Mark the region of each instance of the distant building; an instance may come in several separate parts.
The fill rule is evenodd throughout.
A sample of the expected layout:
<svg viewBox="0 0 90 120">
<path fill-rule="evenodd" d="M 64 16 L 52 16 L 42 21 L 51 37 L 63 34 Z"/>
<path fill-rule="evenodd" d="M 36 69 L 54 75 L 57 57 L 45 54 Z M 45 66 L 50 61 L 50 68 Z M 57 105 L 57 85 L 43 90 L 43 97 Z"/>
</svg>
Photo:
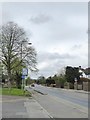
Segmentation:
<svg viewBox="0 0 90 120">
<path fill-rule="evenodd" d="M 79 66 L 79 73 L 81 73 L 80 78 L 86 78 L 90 79 L 90 68 L 86 68 L 86 69 L 81 68 L 81 66 Z"/>
</svg>

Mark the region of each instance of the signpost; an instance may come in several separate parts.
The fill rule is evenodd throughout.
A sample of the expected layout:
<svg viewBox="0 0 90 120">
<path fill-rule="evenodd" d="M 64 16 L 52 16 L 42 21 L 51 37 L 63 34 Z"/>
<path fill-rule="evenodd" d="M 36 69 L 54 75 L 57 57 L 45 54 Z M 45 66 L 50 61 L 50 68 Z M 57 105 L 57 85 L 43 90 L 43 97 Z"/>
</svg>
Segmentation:
<svg viewBox="0 0 90 120">
<path fill-rule="evenodd" d="M 29 75 L 28 74 L 28 69 L 27 68 L 23 68 L 22 71 L 22 89 L 24 89 L 25 80 L 25 76 Z"/>
<path fill-rule="evenodd" d="M 25 76 L 22 75 L 22 79 L 25 79 Z"/>
<path fill-rule="evenodd" d="M 27 68 L 23 68 L 22 70 L 22 74 L 23 76 L 27 76 L 28 74 L 28 69 Z"/>
</svg>

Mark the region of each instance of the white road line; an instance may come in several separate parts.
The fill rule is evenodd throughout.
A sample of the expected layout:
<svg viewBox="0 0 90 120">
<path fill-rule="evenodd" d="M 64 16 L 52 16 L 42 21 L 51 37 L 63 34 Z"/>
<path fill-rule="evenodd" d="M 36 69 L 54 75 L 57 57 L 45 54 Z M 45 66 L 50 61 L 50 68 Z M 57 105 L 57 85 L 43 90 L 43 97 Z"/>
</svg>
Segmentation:
<svg viewBox="0 0 90 120">
<path fill-rule="evenodd" d="M 52 115 L 50 115 L 50 113 L 43 107 L 42 107 L 39 102 L 33 97 L 36 102 L 41 106 L 41 109 L 43 109 L 43 111 L 45 111 L 50 118 L 54 119 Z"/>
<path fill-rule="evenodd" d="M 77 109 L 86 114 L 88 114 L 88 108 L 81 106 L 75 103 L 71 102 L 67 100 L 65 100 L 61 98 L 55 97 L 57 96 L 48 95 L 50 96 L 55 100 L 62 103 L 68 105 L 66 106 L 70 106 Z"/>
</svg>

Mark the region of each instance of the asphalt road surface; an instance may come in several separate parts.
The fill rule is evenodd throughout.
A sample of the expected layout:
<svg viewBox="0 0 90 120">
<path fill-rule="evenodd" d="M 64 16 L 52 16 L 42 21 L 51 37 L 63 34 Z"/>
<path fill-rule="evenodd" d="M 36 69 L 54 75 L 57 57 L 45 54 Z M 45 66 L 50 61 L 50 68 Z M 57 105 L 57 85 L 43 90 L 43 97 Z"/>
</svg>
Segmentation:
<svg viewBox="0 0 90 120">
<path fill-rule="evenodd" d="M 35 85 L 35 87 L 29 88 L 26 89 L 30 90 L 32 89 L 39 92 L 39 93 L 34 93 L 33 96 L 46 111 L 50 114 L 52 118 L 88 118 L 88 94 L 82 93 L 80 93 L 73 91 L 57 88 L 46 87 L 44 86 L 39 85 Z M 42 93 L 44 94 L 39 94 Z"/>
</svg>

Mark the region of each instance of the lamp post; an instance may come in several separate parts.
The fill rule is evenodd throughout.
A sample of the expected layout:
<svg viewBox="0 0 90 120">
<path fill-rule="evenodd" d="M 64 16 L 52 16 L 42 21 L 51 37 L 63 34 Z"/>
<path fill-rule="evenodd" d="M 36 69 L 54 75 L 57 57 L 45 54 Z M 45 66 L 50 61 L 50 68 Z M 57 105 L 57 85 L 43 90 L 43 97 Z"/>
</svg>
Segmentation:
<svg viewBox="0 0 90 120">
<path fill-rule="evenodd" d="M 32 43 L 28 42 L 28 45 L 32 45 Z M 25 80 L 23 84 L 26 85 L 26 81 Z M 27 68 L 27 73 L 28 71 L 28 66 Z M 28 73 L 27 74 L 28 76 Z"/>
<path fill-rule="evenodd" d="M 24 40 L 21 42 L 21 66 L 22 66 L 22 63 L 23 61 L 22 61 L 22 52 L 24 51 L 22 50 L 22 45 L 23 45 L 23 43 L 28 42 L 26 40 Z M 24 89 L 24 81 L 22 77 L 22 89 Z M 32 43 L 28 43 L 28 45 L 31 45 Z M 22 76 L 23 77 L 23 76 Z"/>
</svg>

